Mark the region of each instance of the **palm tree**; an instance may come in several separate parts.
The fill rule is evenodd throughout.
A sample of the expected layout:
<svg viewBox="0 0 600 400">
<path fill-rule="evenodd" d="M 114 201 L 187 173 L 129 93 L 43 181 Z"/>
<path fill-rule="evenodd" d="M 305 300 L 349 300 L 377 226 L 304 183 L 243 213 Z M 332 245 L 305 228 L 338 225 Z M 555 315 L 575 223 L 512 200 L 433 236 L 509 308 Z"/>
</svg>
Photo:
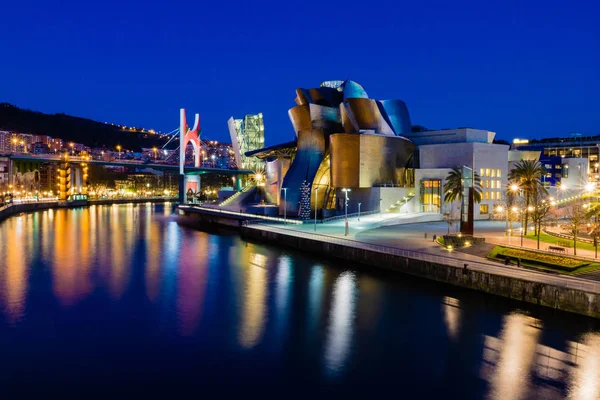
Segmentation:
<svg viewBox="0 0 600 400">
<path fill-rule="evenodd" d="M 470 174 L 463 176 L 463 167 L 453 167 L 447 177 L 444 186 L 444 201 L 450 203 L 456 200 L 461 201 L 461 215 L 463 208 L 463 194 L 465 186 L 465 180 L 471 180 Z M 482 190 L 480 177 L 474 170 L 473 172 L 475 181 L 473 186 L 474 198 L 474 202 L 477 203 L 481 202 L 482 198 Z M 462 216 L 461 218 L 461 232 L 462 230 Z"/>
<path fill-rule="evenodd" d="M 546 172 L 542 165 L 538 161 L 532 160 L 520 160 L 509 173 L 508 178 L 510 181 L 517 182 L 522 192 L 525 199 L 525 211 L 524 234 L 527 234 L 527 228 L 529 216 L 529 207 L 532 199 L 540 193 L 547 194 L 547 190 L 543 186 L 541 179 Z"/>
<path fill-rule="evenodd" d="M 445 191 L 444 200 L 446 202 L 452 202 L 455 200 L 462 200 L 464 185 L 464 181 L 472 179 L 468 176 L 463 178 L 463 169 L 460 167 L 453 167 L 447 177 L 444 186 L 444 193 Z M 474 200 L 477 203 L 481 202 L 482 198 L 482 189 L 480 176 L 475 171 Z"/>
</svg>

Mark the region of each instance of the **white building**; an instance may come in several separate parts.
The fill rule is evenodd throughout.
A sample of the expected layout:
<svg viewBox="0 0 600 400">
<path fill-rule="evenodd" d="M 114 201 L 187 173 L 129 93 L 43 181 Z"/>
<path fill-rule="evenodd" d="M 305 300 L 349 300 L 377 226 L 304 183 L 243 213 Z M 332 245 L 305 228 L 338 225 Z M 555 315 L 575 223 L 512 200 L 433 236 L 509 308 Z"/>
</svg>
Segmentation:
<svg viewBox="0 0 600 400">
<path fill-rule="evenodd" d="M 459 203 L 447 204 L 443 201 L 443 187 L 451 168 L 464 166 L 475 169 L 481 178 L 482 188 L 482 202 L 474 206 L 474 219 L 487 219 L 493 211 L 495 206 L 502 204 L 502 194 L 507 182 L 509 145 L 493 144 L 495 133 L 487 131 L 468 128 L 448 130 L 418 132 L 405 135 L 417 145 L 415 177 L 415 201 L 412 205 L 412 212 L 453 212 L 458 216 L 459 210 Z"/>
</svg>

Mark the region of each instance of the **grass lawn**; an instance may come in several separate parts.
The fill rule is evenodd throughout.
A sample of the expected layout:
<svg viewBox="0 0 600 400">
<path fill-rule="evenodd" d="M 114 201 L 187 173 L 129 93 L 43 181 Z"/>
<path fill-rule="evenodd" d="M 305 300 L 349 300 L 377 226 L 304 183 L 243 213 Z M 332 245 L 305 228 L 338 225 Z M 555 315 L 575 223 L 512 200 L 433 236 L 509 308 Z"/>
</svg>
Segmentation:
<svg viewBox="0 0 600 400">
<path fill-rule="evenodd" d="M 517 258 L 521 258 L 521 265 L 567 275 L 575 275 L 600 269 L 600 263 L 585 261 L 565 256 L 548 253 L 540 253 L 523 249 L 516 249 L 499 246 L 495 246 L 487 257 L 494 260 L 504 260 L 507 256 L 511 258 L 511 263 L 516 265 Z"/>
<path fill-rule="evenodd" d="M 557 244 L 557 242 L 566 242 L 570 243 L 570 248 L 573 249 L 573 240 L 564 239 L 549 235 L 545 233 L 541 233 L 540 238 L 540 249 L 546 250 L 542 245 L 542 243 L 551 244 Z M 577 244 L 577 249 L 582 249 L 587 250 L 594 251 L 595 247 L 591 244 L 585 243 L 578 241 Z M 537 236 L 533 234 L 529 234 L 524 237 L 533 240 L 537 240 Z M 600 245 L 599 248 L 600 251 Z"/>
</svg>

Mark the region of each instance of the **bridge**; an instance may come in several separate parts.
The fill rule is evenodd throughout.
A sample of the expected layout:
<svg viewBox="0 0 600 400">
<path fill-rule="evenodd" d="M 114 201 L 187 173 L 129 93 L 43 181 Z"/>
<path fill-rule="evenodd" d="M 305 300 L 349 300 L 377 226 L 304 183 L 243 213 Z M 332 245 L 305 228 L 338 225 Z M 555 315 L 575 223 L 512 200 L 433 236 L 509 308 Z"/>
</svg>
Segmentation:
<svg viewBox="0 0 600 400">
<path fill-rule="evenodd" d="M 153 163 L 134 160 L 114 160 L 110 161 L 104 160 L 96 160 L 89 156 L 74 156 L 68 155 L 68 161 L 74 163 L 82 163 L 109 166 L 120 166 L 127 167 L 148 168 L 173 171 L 174 173 L 181 168 L 178 164 Z M 57 163 L 65 160 L 64 156 L 57 154 L 43 154 L 21 153 L 12 152 L 7 154 L 0 154 L 0 157 L 7 157 L 17 162 L 37 164 L 35 163 L 55 162 Z M 216 173 L 234 175 L 247 175 L 255 173 L 249 170 L 245 170 L 205 167 L 184 166 L 184 173 L 187 175 L 199 175 L 211 173 Z"/>
<path fill-rule="evenodd" d="M 179 139 L 179 163 L 160 162 L 149 160 L 148 161 L 121 159 L 119 150 L 119 158 L 110 160 L 104 158 L 98 159 L 86 154 L 74 155 L 65 150 L 58 154 L 35 154 L 15 151 L 0 155 L 0 161 L 8 162 L 9 182 L 15 183 L 15 178 L 18 173 L 40 173 L 42 163 L 57 163 L 56 173 L 56 187 L 59 201 L 67 201 L 73 193 L 73 188 L 78 186 L 80 195 L 87 196 L 89 173 L 89 165 L 135 168 L 139 170 L 146 169 L 152 169 L 172 173 L 178 175 L 179 199 L 182 204 L 185 195 L 197 195 L 200 191 L 201 185 L 200 176 L 206 174 L 233 175 L 237 191 L 241 189 L 243 177 L 254 175 L 254 171 L 225 168 L 219 168 L 202 166 L 200 162 L 200 155 L 203 142 L 200 138 L 200 116 L 196 114 L 193 128 L 188 127 L 185 109 L 180 109 L 180 127 L 169 133 L 174 133 L 164 147 L 173 140 Z M 190 166 L 185 165 L 186 149 L 188 143 L 192 145 L 194 152 L 194 164 Z"/>
</svg>

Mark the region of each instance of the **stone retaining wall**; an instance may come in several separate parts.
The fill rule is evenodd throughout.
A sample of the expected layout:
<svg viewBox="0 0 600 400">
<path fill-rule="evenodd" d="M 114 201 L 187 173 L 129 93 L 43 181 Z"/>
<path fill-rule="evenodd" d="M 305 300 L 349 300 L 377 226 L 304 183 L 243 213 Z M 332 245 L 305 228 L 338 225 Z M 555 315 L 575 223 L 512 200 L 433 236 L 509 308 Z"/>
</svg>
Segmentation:
<svg viewBox="0 0 600 400">
<path fill-rule="evenodd" d="M 488 293 L 553 308 L 585 315 L 600 319 L 600 296 L 592 293 L 524 280 L 518 278 L 495 275 L 490 273 L 466 269 L 425 261 L 407 258 L 399 256 L 337 244 L 319 241 L 285 234 L 246 227 L 242 227 L 241 231 L 244 238 L 276 245 L 282 245 L 306 252 L 322 255 L 375 267 L 388 269 L 415 276 Z"/>
</svg>

